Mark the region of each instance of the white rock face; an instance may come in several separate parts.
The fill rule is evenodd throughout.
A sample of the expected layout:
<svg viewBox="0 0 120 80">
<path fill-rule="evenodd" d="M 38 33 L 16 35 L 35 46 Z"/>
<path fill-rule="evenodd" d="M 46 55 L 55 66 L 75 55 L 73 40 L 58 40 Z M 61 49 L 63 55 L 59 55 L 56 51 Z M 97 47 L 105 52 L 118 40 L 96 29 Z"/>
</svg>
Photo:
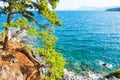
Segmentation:
<svg viewBox="0 0 120 80">
<path fill-rule="evenodd" d="M 113 76 L 114 77 L 112 77 L 107 80 L 120 80 L 120 79 L 117 79 L 117 78 Z"/>
<path fill-rule="evenodd" d="M 9 67 L 8 65 L 5 65 L 1 67 L 0 74 L 0 80 L 25 80 L 23 78 L 23 74 L 21 72 L 14 69 L 14 70 Z"/>
<path fill-rule="evenodd" d="M 9 29 L 8 34 L 8 39 L 9 41 L 12 37 L 11 36 L 11 31 Z"/>
<path fill-rule="evenodd" d="M 24 37 L 28 34 L 25 33 L 28 31 L 24 30 L 23 29 L 22 33 L 20 33 L 16 38 L 15 36 L 14 40 L 22 40 L 20 39 Z M 11 27 L 9 35 L 9 39 L 11 39 L 14 34 L 18 31 L 20 30 L 20 28 L 12 29 Z M 11 34 L 11 32 L 12 32 L 12 33 Z"/>
<path fill-rule="evenodd" d="M 92 72 L 86 72 L 82 74 L 84 75 L 77 76 L 79 75 L 75 75 L 73 72 L 66 70 L 68 69 L 64 69 L 65 74 L 62 80 L 120 80 L 120 79 L 118 79 L 114 77 L 112 77 L 108 79 L 105 78 L 104 75 L 100 74 L 96 74 Z"/>
</svg>

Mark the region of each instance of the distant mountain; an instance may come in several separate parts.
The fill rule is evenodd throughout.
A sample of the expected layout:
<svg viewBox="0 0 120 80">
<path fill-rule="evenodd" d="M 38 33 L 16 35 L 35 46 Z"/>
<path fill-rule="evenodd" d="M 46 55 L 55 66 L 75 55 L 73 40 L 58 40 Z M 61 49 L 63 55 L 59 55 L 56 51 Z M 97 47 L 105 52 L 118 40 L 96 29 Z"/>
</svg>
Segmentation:
<svg viewBox="0 0 120 80">
<path fill-rule="evenodd" d="M 103 8 L 93 7 L 86 6 L 83 6 L 77 9 L 80 10 L 101 10 L 99 11 L 103 10 L 102 11 L 107 9 Z"/>
<path fill-rule="evenodd" d="M 87 6 L 83 6 L 77 9 L 78 10 L 90 10 L 103 11 L 120 11 L 120 7 L 118 6 L 112 6 L 100 8 L 98 7 L 91 7 Z"/>
<path fill-rule="evenodd" d="M 117 8 L 111 8 L 105 10 L 107 11 L 120 11 L 120 7 L 115 7 Z"/>
</svg>

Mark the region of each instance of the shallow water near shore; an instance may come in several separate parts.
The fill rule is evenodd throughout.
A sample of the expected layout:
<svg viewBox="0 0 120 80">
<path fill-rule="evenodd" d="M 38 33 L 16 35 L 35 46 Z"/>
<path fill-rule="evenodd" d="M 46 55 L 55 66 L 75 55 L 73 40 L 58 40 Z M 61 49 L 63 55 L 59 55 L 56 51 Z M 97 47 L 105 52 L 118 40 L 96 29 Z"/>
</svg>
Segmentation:
<svg viewBox="0 0 120 80">
<path fill-rule="evenodd" d="M 60 39 L 57 42 L 56 50 L 62 53 L 64 57 L 67 62 L 66 67 L 68 70 L 73 71 L 78 74 L 85 71 L 92 71 L 98 73 L 110 72 L 111 71 L 120 68 L 120 16 L 120 12 L 113 12 L 95 11 L 55 11 L 58 13 L 59 19 L 61 19 L 63 23 L 63 26 L 61 27 L 55 27 L 56 31 L 54 34 Z M 42 44 L 37 40 L 31 39 L 30 41 L 32 44 L 36 43 L 34 46 L 36 47 Z M 6 16 L 2 16 L 0 20 L 0 26 L 1 26 L 3 21 L 5 21 Z M 107 68 L 103 67 L 103 63 L 107 65 Z M 39 22 L 38 16 L 35 16 L 35 17 Z M 37 14 L 36 11 L 35 14 Z M 44 20 L 41 21 L 44 22 Z"/>
</svg>

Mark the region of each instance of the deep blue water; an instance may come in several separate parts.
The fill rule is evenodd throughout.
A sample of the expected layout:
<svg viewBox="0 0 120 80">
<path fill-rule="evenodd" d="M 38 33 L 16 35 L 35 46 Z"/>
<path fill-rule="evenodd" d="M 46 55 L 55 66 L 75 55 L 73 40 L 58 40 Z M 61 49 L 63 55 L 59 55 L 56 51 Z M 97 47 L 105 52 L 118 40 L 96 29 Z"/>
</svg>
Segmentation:
<svg viewBox="0 0 120 80">
<path fill-rule="evenodd" d="M 59 41 L 57 43 L 57 49 L 61 52 L 62 52 L 65 58 L 68 63 L 66 66 L 69 70 L 74 70 L 74 71 L 79 73 L 80 71 L 91 70 L 96 72 L 109 71 L 114 70 L 120 68 L 120 12 L 115 12 L 89 11 L 62 11 L 57 13 L 59 17 L 63 22 L 63 26 L 61 27 L 56 27 L 56 31 L 55 34 L 59 37 Z M 109 67 L 112 66 L 112 68 L 105 68 L 101 67 L 102 62 L 103 63 L 107 63 Z"/>
<path fill-rule="evenodd" d="M 67 62 L 66 68 L 70 70 L 77 72 L 75 73 L 79 73 L 82 71 L 93 70 L 91 71 L 98 72 L 106 72 L 120 68 L 120 12 L 113 12 L 95 11 L 57 11 L 60 20 L 61 19 L 63 23 L 63 26 L 61 27 L 54 27 L 56 28 L 56 32 L 54 33 L 59 39 L 57 42 L 57 44 L 56 49 L 63 54 L 64 57 Z M 2 22 L 5 21 L 5 16 L 1 16 L 0 19 L 0 26 Z M 107 63 L 108 67 L 111 67 L 109 68 L 105 68 L 100 65 L 103 63 Z M 35 16 L 36 18 L 39 16 Z M 43 21 L 44 23 L 44 20 Z"/>
</svg>

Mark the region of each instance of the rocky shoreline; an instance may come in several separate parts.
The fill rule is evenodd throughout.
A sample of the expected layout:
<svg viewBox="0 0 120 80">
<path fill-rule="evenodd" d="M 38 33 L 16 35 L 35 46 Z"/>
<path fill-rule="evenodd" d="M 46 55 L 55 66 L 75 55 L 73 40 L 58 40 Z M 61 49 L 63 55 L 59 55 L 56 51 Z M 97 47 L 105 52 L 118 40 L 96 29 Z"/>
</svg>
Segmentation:
<svg viewBox="0 0 120 80">
<path fill-rule="evenodd" d="M 84 72 L 83 75 L 75 75 L 75 73 L 71 71 L 69 71 L 66 69 L 64 69 L 65 74 L 63 78 L 61 79 L 64 80 L 120 80 L 120 79 L 119 79 L 115 77 L 114 76 L 109 78 L 110 79 L 105 78 L 103 74 L 97 74 L 90 71 L 91 72 Z"/>
</svg>

